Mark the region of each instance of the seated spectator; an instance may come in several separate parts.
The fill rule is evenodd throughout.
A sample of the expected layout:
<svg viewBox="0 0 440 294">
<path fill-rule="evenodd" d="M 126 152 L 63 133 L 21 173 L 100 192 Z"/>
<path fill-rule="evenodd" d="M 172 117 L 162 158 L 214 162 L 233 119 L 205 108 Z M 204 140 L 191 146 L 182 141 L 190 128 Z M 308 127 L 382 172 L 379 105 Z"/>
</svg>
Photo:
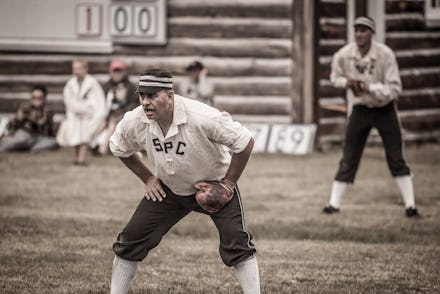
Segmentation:
<svg viewBox="0 0 440 294">
<path fill-rule="evenodd" d="M 0 152 L 15 151 L 25 151 L 38 152 L 48 150 L 56 149 L 58 145 L 54 137 L 53 113 L 46 103 L 47 101 L 47 90 L 45 86 L 38 85 L 33 88 L 30 101 L 21 104 L 14 117 L 9 123 L 9 133 L 0 140 Z"/>
<path fill-rule="evenodd" d="M 178 94 L 183 96 L 197 100 L 207 104 L 213 106 L 213 87 L 207 78 L 207 70 L 202 63 L 198 61 L 194 61 L 184 69 L 188 75 L 188 78 L 183 81 L 180 85 Z"/>
<path fill-rule="evenodd" d="M 61 125 L 57 135 L 57 142 L 62 146 L 75 146 L 75 165 L 87 165 L 86 161 L 86 157 L 89 144 L 95 139 L 98 130 L 107 115 L 107 109 L 105 103 L 104 93 L 99 83 L 95 78 L 88 74 L 88 63 L 84 60 L 75 60 L 72 64 L 73 77 L 67 82 L 63 92 L 66 109 L 66 119 Z"/>
<path fill-rule="evenodd" d="M 128 80 L 127 68 L 123 61 L 115 60 L 110 63 L 109 72 L 110 78 L 103 86 L 106 97 L 106 102 L 109 112 L 105 122 L 103 124 L 100 129 L 101 133 L 97 139 L 96 145 L 93 149 L 93 154 L 98 155 L 108 154 L 109 140 L 115 129 L 116 125 L 122 118 L 125 113 L 139 105 L 139 100 L 136 91 L 136 86 Z"/>
</svg>

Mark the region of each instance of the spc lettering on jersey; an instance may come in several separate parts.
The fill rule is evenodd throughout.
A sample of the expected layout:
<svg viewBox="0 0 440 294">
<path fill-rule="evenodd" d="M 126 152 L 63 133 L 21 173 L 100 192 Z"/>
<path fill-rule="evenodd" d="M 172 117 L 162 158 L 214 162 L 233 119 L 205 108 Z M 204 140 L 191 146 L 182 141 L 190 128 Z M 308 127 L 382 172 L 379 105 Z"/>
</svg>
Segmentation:
<svg viewBox="0 0 440 294">
<path fill-rule="evenodd" d="M 173 150 L 173 142 L 165 142 L 163 145 L 158 138 L 154 138 L 152 141 L 156 151 L 158 152 L 162 152 L 163 150 L 166 154 L 167 153 Z M 186 143 L 179 141 L 177 145 L 177 147 L 175 153 L 179 155 L 184 155 L 184 150 L 182 150 L 186 147 Z"/>
</svg>

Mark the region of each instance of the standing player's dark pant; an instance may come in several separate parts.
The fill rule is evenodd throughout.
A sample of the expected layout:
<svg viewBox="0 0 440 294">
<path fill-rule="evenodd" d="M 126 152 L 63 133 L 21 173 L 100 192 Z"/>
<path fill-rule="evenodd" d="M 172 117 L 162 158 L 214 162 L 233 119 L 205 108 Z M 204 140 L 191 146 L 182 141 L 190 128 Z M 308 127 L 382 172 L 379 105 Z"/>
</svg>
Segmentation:
<svg viewBox="0 0 440 294">
<path fill-rule="evenodd" d="M 380 108 L 369 108 L 365 106 L 355 105 L 349 118 L 345 136 L 345 141 L 343 151 L 343 157 L 340 162 L 338 170 L 334 180 L 344 182 L 353 183 L 370 130 L 374 127 L 377 129 L 382 139 L 385 150 L 388 166 L 393 176 L 402 176 L 410 174 L 410 170 L 406 164 L 402 154 L 402 139 L 400 126 L 395 106 L 395 102 L 392 102 L 385 106 Z"/>
<path fill-rule="evenodd" d="M 162 202 L 148 200 L 143 198 L 126 226 L 118 236 L 116 241 L 113 246 L 113 251 L 120 257 L 128 260 L 137 261 L 141 261 L 148 255 L 149 251 L 158 245 L 165 234 L 180 220 L 192 211 L 203 213 L 209 215 L 215 224 L 220 236 L 220 254 L 224 263 L 228 266 L 233 266 L 253 255 L 257 251 L 251 241 L 252 235 L 246 231 L 239 190 L 235 187 L 233 199 L 218 213 L 212 214 L 206 212 L 198 205 L 195 199 L 195 195 L 187 196 L 180 196 L 175 194 L 167 187 L 163 185 L 164 190 L 167 196 Z"/>
</svg>

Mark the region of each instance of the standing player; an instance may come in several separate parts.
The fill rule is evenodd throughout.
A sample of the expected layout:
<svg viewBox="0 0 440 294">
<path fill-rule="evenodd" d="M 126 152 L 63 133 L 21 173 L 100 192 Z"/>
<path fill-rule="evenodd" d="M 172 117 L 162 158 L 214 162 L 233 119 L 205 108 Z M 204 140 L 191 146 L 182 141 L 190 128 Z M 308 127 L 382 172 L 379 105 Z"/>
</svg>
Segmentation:
<svg viewBox="0 0 440 294">
<path fill-rule="evenodd" d="M 419 217 L 415 204 L 413 186 L 409 168 L 406 164 L 402 154 L 402 139 L 400 125 L 397 115 L 396 100 L 401 92 L 401 82 L 397 62 L 393 51 L 385 45 L 372 40 L 375 29 L 375 22 L 369 17 L 359 17 L 354 21 L 355 35 L 355 42 L 345 46 L 335 53 L 332 63 L 330 79 L 335 87 L 347 89 L 347 98 L 351 112 L 349 116 L 346 130 L 343 154 L 332 188 L 329 204 L 322 211 L 329 214 L 339 212 L 341 199 L 349 183 L 353 183 L 369 133 L 372 128 L 377 128 L 384 144 L 388 166 L 402 194 L 407 217 Z"/>
<path fill-rule="evenodd" d="M 172 76 L 168 71 L 153 69 L 141 74 L 138 90 L 141 106 L 127 113 L 119 123 L 110 141 L 110 149 L 145 185 L 145 194 L 127 225 L 118 236 L 113 248 L 115 255 L 111 285 L 111 294 L 126 293 L 140 261 L 147 257 L 149 251 L 158 245 L 165 234 L 180 220 L 192 211 L 208 214 L 215 224 L 220 236 L 220 254 L 224 263 L 234 268 L 244 293 L 260 293 L 258 266 L 251 234 L 246 230 L 240 194 L 236 184 L 249 159 L 253 145 L 253 140 L 249 132 L 227 114 L 194 100 L 175 95 L 173 91 Z M 135 152 L 145 149 L 153 170 L 148 169 Z"/>
</svg>

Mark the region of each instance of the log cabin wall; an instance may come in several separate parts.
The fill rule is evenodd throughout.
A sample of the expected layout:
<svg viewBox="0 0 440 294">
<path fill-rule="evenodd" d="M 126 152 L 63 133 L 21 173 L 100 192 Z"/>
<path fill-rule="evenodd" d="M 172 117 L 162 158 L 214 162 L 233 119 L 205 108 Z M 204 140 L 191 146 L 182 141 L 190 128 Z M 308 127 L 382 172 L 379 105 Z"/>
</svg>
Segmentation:
<svg viewBox="0 0 440 294">
<path fill-rule="evenodd" d="M 71 74 L 71 63 L 73 59 L 80 57 L 90 61 L 90 72 L 103 82 L 107 79 L 108 65 L 113 58 L 122 59 L 128 64 L 131 79 L 137 83 L 137 75 L 148 67 L 161 67 L 171 70 L 178 84 L 184 74 L 184 67 L 195 59 L 202 61 L 208 69 L 208 74 L 215 86 L 215 105 L 219 108 L 230 112 L 242 121 L 290 122 L 291 100 L 290 96 L 292 63 L 291 45 L 292 29 L 292 0 L 258 0 L 236 1 L 232 0 L 210 1 L 186 0 L 169 0 L 167 4 L 168 42 L 166 46 L 113 45 L 113 54 L 74 54 L 38 52 L 40 53 L 0 52 L 0 113 L 13 113 L 21 102 L 29 98 L 32 85 L 39 83 L 47 85 L 49 89 L 49 100 L 59 113 L 63 113 L 62 89 Z"/>
<path fill-rule="evenodd" d="M 0 52 L 0 114 L 12 114 L 19 104 L 29 98 L 31 86 L 39 82 L 49 87 L 49 101 L 59 113 L 63 113 L 62 88 L 70 76 L 72 60 L 79 57 L 89 59 L 91 73 L 103 82 L 107 79 L 107 69 L 111 60 L 117 58 L 127 62 L 131 79 L 136 83 L 138 74 L 148 67 L 160 67 L 168 69 L 174 74 L 177 84 L 184 74 L 183 68 L 194 59 L 201 60 L 207 67 L 215 88 L 215 105 L 219 108 L 230 112 L 236 118 L 242 121 L 275 122 L 292 122 L 292 103 L 292 82 L 295 63 L 292 51 L 292 40 L 294 24 L 293 0 L 225 0 L 209 1 L 187 0 L 169 0 L 167 4 L 168 42 L 166 46 L 155 46 L 115 45 L 113 54 L 104 54 L 28 53 L 8 51 Z M 440 129 L 440 88 L 438 84 L 440 77 L 440 29 L 426 28 L 424 16 L 424 0 L 393 1 L 387 0 L 385 4 L 386 42 L 395 51 L 400 67 L 404 90 L 398 103 L 406 141 L 438 140 Z M 315 77 L 317 86 L 314 92 L 314 121 L 318 123 L 318 145 L 338 144 L 342 143 L 347 114 L 336 110 L 345 104 L 344 91 L 334 89 L 329 82 L 331 55 L 346 43 L 347 33 L 347 0 L 320 0 L 314 1 L 319 19 L 315 43 L 319 45 Z M 373 133 L 372 140 L 377 140 Z"/>
<path fill-rule="evenodd" d="M 394 50 L 398 61 L 403 87 L 403 91 L 398 101 L 399 116 L 402 123 L 404 140 L 409 142 L 439 141 L 440 136 L 440 28 L 429 28 L 425 25 L 424 8 L 424 0 L 406 1 L 386 0 L 385 5 L 385 43 Z M 321 37 L 319 43 L 321 47 L 319 59 L 319 90 L 317 99 L 319 99 L 319 145 L 324 146 L 342 143 L 346 121 L 346 113 L 337 110 L 345 106 L 344 96 L 345 92 L 332 87 L 329 80 L 331 58 L 333 53 L 346 43 L 346 24 L 347 6 L 345 1 L 331 1 L 334 9 L 330 10 L 324 8 L 330 4 L 321 0 L 321 12 L 320 23 Z M 376 143 L 381 141 L 376 132 L 372 132 L 369 142 Z"/>
</svg>

